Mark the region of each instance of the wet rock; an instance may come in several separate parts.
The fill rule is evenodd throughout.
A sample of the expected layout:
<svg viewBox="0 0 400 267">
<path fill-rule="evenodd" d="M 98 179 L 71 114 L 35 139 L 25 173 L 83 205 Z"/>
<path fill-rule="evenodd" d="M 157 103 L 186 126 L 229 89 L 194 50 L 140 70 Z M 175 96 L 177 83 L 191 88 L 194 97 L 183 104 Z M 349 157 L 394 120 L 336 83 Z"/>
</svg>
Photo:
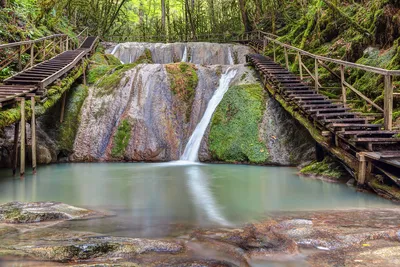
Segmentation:
<svg viewBox="0 0 400 267">
<path fill-rule="evenodd" d="M 13 202 L 1 205 L 0 206 L 0 223 L 34 223 L 47 221 L 62 220 L 66 220 L 88 218 L 92 217 L 99 214 L 97 212 L 72 206 L 66 204 L 55 202 L 42 202 L 30 203 Z"/>
<path fill-rule="evenodd" d="M 352 179 L 349 179 L 347 183 L 345 184 L 350 187 L 354 187 L 356 185 L 356 181 L 353 177 Z"/>
</svg>

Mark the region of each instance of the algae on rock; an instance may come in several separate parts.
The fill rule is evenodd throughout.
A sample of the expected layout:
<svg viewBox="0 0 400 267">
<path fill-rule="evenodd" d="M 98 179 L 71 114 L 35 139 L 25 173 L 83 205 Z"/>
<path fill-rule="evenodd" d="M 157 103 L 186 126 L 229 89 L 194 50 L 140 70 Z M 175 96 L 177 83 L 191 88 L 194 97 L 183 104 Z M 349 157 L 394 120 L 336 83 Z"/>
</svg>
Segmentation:
<svg viewBox="0 0 400 267">
<path fill-rule="evenodd" d="M 213 116 L 209 138 L 209 148 L 215 160 L 230 162 L 239 162 L 264 163 L 268 160 L 269 154 L 265 143 L 259 139 L 259 124 L 261 123 L 263 114 L 265 107 L 265 97 L 262 87 L 258 84 L 240 85 L 231 87 L 225 95 Z"/>
</svg>

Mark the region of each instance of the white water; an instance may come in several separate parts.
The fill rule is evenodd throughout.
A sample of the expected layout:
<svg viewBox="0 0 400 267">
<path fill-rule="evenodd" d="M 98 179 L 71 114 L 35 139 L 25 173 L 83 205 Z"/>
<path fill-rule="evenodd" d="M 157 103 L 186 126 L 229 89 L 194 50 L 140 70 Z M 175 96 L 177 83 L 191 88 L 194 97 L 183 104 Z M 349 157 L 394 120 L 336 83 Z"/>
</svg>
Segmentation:
<svg viewBox="0 0 400 267">
<path fill-rule="evenodd" d="M 229 65 L 234 65 L 234 60 L 232 56 L 232 53 L 231 48 L 230 46 L 228 50 L 229 52 L 229 56 L 228 54 L 229 61 Z"/>
<path fill-rule="evenodd" d="M 185 45 L 185 48 L 181 62 L 187 62 L 188 57 L 187 56 L 187 48 Z"/>
<path fill-rule="evenodd" d="M 111 53 L 112 55 L 116 55 L 115 54 L 119 48 L 120 46 L 120 44 L 119 44 L 115 46 Z"/>
<path fill-rule="evenodd" d="M 209 102 L 206 110 L 200 122 L 191 136 L 183 154 L 180 159 L 180 160 L 193 162 L 198 161 L 198 153 L 202 139 L 210 121 L 215 110 L 223 98 L 229 87 L 231 80 L 236 76 L 237 70 L 228 69 L 221 77 L 219 85 L 213 96 Z"/>
</svg>

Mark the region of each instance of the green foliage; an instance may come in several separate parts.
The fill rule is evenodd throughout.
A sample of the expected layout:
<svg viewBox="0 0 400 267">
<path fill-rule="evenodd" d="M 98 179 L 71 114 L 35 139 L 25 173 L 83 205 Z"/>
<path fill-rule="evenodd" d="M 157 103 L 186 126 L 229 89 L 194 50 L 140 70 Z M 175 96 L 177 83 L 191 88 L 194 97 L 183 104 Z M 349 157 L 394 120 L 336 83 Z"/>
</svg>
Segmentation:
<svg viewBox="0 0 400 267">
<path fill-rule="evenodd" d="M 183 103 L 181 104 L 185 105 L 186 111 L 186 121 L 189 121 L 191 112 L 191 108 L 194 100 L 195 94 L 195 90 L 197 86 L 198 82 L 198 76 L 196 70 L 195 65 L 188 63 L 180 62 L 182 63 L 178 63 L 170 64 L 166 65 L 166 71 L 167 71 L 170 84 L 170 88 L 175 96 L 176 95 Z"/>
<path fill-rule="evenodd" d="M 123 119 L 120 124 L 114 137 L 112 150 L 111 153 L 112 157 L 117 158 L 122 158 L 125 151 L 131 137 L 131 134 L 132 126 L 128 120 L 127 119 Z"/>
<path fill-rule="evenodd" d="M 306 175 L 312 175 L 321 176 L 327 178 L 339 179 L 343 177 L 346 173 L 342 166 L 335 161 L 330 157 L 326 157 L 323 161 L 319 162 L 315 161 L 311 163 L 302 169 L 301 169 L 300 173 Z"/>
<path fill-rule="evenodd" d="M 60 150 L 70 152 L 72 151 L 75 138 L 78 128 L 80 124 L 80 114 L 81 108 L 88 94 L 88 86 L 80 85 L 73 89 L 68 98 L 68 104 L 65 110 L 64 122 L 60 126 L 58 132 L 58 141 L 59 139 L 58 145 Z"/>
<path fill-rule="evenodd" d="M 259 131 L 258 127 L 261 122 L 265 108 L 265 98 L 263 88 L 259 84 L 232 86 L 225 95 L 213 116 L 209 138 L 209 147 L 215 160 L 219 160 L 229 162 L 238 162 L 261 163 L 266 162 L 269 156 L 265 143 L 260 140 L 258 135 Z"/>
</svg>

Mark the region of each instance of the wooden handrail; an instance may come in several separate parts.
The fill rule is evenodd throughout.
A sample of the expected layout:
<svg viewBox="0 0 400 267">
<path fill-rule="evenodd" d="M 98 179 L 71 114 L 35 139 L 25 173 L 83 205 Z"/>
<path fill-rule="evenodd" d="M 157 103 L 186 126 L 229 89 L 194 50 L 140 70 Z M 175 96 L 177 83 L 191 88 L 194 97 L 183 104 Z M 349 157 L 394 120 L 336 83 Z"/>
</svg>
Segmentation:
<svg viewBox="0 0 400 267">
<path fill-rule="evenodd" d="M 314 54 L 311 53 L 296 47 L 286 44 L 268 36 L 264 35 L 264 38 L 284 48 L 293 50 L 300 53 L 302 55 L 303 55 L 319 60 L 333 63 L 346 66 L 346 67 L 350 67 L 360 69 L 365 71 L 372 72 L 378 74 L 385 75 L 400 76 L 400 70 L 390 70 L 371 66 L 340 60 Z"/>
<path fill-rule="evenodd" d="M 0 44 L 0 49 L 8 48 L 13 47 L 30 44 L 32 44 L 44 41 L 45 40 L 61 37 L 64 37 L 68 35 L 66 34 L 56 34 L 54 35 L 48 36 L 33 40 L 23 41 L 19 42 L 15 42 L 6 44 Z"/>
</svg>

